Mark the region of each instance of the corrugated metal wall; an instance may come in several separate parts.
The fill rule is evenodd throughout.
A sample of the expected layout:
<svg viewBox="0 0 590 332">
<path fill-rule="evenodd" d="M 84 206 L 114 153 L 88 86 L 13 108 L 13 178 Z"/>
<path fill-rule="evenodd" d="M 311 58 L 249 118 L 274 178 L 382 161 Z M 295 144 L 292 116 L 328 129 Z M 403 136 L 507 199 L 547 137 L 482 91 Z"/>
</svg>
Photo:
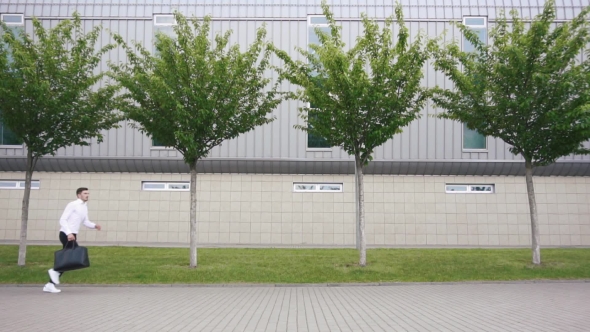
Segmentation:
<svg viewBox="0 0 590 332">
<path fill-rule="evenodd" d="M 239 19 L 266 18 L 280 19 L 287 18 L 303 18 L 309 14 L 320 14 L 319 0 L 128 0 L 1 0 L 0 11 L 5 12 L 23 13 L 28 16 L 68 16 L 76 9 L 81 15 L 89 17 L 145 18 L 150 19 L 154 13 L 167 13 L 177 9 L 189 15 L 202 16 L 206 14 L 221 18 L 235 18 Z M 545 0 L 400 0 L 404 10 L 404 16 L 408 19 L 456 19 L 466 15 L 476 15 L 487 16 L 492 20 L 503 10 L 517 9 L 525 18 L 537 15 L 542 9 Z M 337 18 L 358 18 L 363 11 L 371 17 L 382 18 L 392 15 L 394 2 L 390 0 L 329 0 L 328 2 Z M 571 19 L 580 11 L 581 7 L 589 5 L 587 0 L 557 0 L 559 19 Z"/>
<path fill-rule="evenodd" d="M 269 39 L 281 49 L 289 51 L 296 57 L 295 47 L 307 47 L 307 14 L 321 14 L 320 0 L 298 1 L 254 1 L 215 1 L 211 0 L 189 1 L 92 1 L 62 0 L 28 1 L 0 0 L 0 13 L 24 13 L 26 18 L 26 31 L 32 32 L 31 16 L 40 17 L 48 28 L 77 11 L 82 15 L 87 29 L 99 24 L 106 28 L 97 48 L 111 41 L 107 31 L 115 32 L 150 47 L 153 34 L 152 14 L 170 13 L 177 9 L 187 15 L 203 16 L 210 13 L 214 19 L 212 32 L 234 30 L 231 41 L 245 46 L 253 41 L 256 29 L 266 22 Z M 414 122 L 401 133 L 375 150 L 375 160 L 508 160 L 521 159 L 512 155 L 503 140 L 488 138 L 488 152 L 463 152 L 462 147 L 462 124 L 430 117 L 438 111 L 429 106 L 423 110 L 421 119 Z M 290 101 L 282 104 L 274 113 L 277 119 L 272 123 L 245 134 L 212 150 L 211 157 L 217 158 L 234 157 L 243 158 L 316 159 L 347 160 L 349 156 L 338 147 L 328 151 L 309 151 L 306 147 L 306 133 L 294 129 L 293 125 L 300 123 L 297 113 L 298 102 Z M 421 30 L 433 37 L 447 31 L 446 37 L 448 41 L 461 38 L 460 33 L 447 23 L 452 20 L 459 20 L 465 15 L 488 16 L 491 22 L 501 10 L 515 8 L 526 18 L 540 13 L 544 0 L 514 0 L 476 1 L 424 0 L 416 1 L 402 0 L 405 17 L 412 36 L 416 36 Z M 89 147 L 68 147 L 59 151 L 57 156 L 177 158 L 181 157 L 175 150 L 151 149 L 151 139 L 124 124 L 121 128 L 107 132 L 103 144 L 94 143 Z M 392 1 L 334 1 L 329 2 L 337 20 L 341 20 L 346 43 L 351 46 L 363 27 L 358 19 L 363 11 L 373 18 L 382 19 L 393 14 Z M 582 0 L 558 0 L 558 18 L 564 20 L 573 18 L 589 2 Z M 425 69 L 424 84 L 444 86 L 449 84 L 440 73 L 436 73 L 428 64 Z M 107 61 L 118 62 L 126 58 L 121 49 L 110 52 L 101 65 L 100 70 L 107 70 Z M 0 156 L 24 156 L 24 149 L 0 148 Z M 571 156 L 563 159 L 590 160 L 590 156 Z M 285 84 L 285 89 L 293 89 L 289 84 Z"/>
</svg>

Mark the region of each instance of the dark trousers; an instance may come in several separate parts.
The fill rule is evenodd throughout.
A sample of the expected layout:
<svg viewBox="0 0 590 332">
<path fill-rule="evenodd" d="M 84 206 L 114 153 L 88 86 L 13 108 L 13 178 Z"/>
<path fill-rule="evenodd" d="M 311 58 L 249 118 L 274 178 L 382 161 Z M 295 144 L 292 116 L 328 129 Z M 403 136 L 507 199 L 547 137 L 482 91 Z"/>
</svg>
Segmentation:
<svg viewBox="0 0 590 332">
<path fill-rule="evenodd" d="M 65 247 L 68 242 L 67 236 L 64 232 L 60 232 L 59 235 L 59 239 L 62 244 L 62 249 L 65 248 Z M 76 240 L 77 240 L 77 234 L 73 234 Z M 60 276 L 63 275 L 64 272 L 62 272 L 56 271 L 60 273 Z M 49 282 L 52 283 L 53 283 L 50 278 Z"/>
</svg>

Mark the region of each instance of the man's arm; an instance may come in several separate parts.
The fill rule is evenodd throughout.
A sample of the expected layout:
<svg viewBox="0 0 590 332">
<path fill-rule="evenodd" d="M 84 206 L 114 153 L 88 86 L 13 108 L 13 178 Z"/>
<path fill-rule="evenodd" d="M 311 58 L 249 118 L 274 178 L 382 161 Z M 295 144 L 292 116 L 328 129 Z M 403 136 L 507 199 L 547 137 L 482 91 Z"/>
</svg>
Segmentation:
<svg viewBox="0 0 590 332">
<path fill-rule="evenodd" d="M 83 222 L 86 227 L 99 230 L 99 231 L 101 230 L 101 226 L 90 221 L 87 216 L 86 216 Z"/>
</svg>

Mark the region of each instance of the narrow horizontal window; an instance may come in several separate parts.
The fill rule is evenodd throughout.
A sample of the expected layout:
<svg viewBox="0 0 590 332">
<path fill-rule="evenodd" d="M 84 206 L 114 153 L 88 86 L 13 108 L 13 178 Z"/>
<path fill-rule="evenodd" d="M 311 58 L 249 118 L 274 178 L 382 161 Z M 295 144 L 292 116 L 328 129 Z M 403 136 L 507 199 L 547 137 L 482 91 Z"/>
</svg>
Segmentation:
<svg viewBox="0 0 590 332">
<path fill-rule="evenodd" d="M 312 25 L 328 25 L 329 23 L 326 17 L 324 16 L 311 16 L 311 15 L 307 18 L 309 18 L 309 24 Z"/>
<path fill-rule="evenodd" d="M 449 192 L 466 192 L 468 189 L 466 185 L 447 185 L 446 187 L 446 191 Z"/>
<path fill-rule="evenodd" d="M 25 181 L 23 180 L 0 180 L 0 189 L 7 189 L 24 190 L 25 188 Z M 40 181 L 36 180 L 31 181 L 31 189 L 36 190 L 40 188 Z"/>
<path fill-rule="evenodd" d="M 166 184 L 164 183 L 154 183 L 144 182 L 142 188 L 144 190 L 165 190 L 166 188 Z"/>
<path fill-rule="evenodd" d="M 0 20 L 8 25 L 24 25 L 24 15 L 22 14 L 3 14 L 1 15 L 0 16 Z"/>
<path fill-rule="evenodd" d="M 171 190 L 183 190 L 185 191 L 190 189 L 190 183 L 186 182 L 188 183 L 169 183 L 168 185 L 168 189 Z"/>
<path fill-rule="evenodd" d="M 149 191 L 190 191 L 190 182 L 151 182 L 143 181 L 142 184 L 142 190 Z"/>
<path fill-rule="evenodd" d="M 169 26 L 174 25 L 176 24 L 175 19 L 176 18 L 172 15 L 154 15 L 154 25 L 167 25 Z"/>
<path fill-rule="evenodd" d="M 320 185 L 320 191 L 334 191 L 338 192 L 342 191 L 342 185 L 338 184 L 329 184 L 325 185 Z"/>
<path fill-rule="evenodd" d="M 39 187 L 39 181 L 32 181 L 31 184 L 31 188 L 34 189 L 38 189 Z M 24 189 L 25 187 L 25 181 L 19 181 L 19 188 Z"/>
<path fill-rule="evenodd" d="M 495 192 L 495 184 L 446 184 L 445 189 L 446 193 L 482 193 L 489 194 Z"/>
<path fill-rule="evenodd" d="M 343 192 L 343 183 L 293 183 L 293 191 L 296 192 Z"/>
<path fill-rule="evenodd" d="M 493 193 L 494 191 L 494 186 L 492 185 L 470 185 L 470 192 L 476 192 L 489 193 Z"/>
<path fill-rule="evenodd" d="M 0 188 L 5 189 L 17 189 L 18 183 L 18 181 L 0 181 Z"/>
<path fill-rule="evenodd" d="M 464 17 L 463 21 L 464 25 L 472 27 L 487 27 L 486 22 L 486 17 Z"/>
<path fill-rule="evenodd" d="M 316 185 L 310 184 L 294 184 L 294 190 L 297 191 L 315 191 L 316 189 Z"/>
</svg>

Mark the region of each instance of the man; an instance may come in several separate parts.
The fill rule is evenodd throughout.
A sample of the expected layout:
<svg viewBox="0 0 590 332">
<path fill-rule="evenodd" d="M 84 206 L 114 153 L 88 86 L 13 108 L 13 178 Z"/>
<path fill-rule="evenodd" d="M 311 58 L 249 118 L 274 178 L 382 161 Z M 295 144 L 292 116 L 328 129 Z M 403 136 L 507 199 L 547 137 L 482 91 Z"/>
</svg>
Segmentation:
<svg viewBox="0 0 590 332">
<path fill-rule="evenodd" d="M 89 193 L 88 188 L 81 187 L 76 190 L 77 200 L 70 202 L 66 207 L 60 219 L 60 229 L 59 238 L 62 244 L 63 249 L 69 241 L 75 241 L 79 230 L 82 223 L 89 228 L 101 230 L 101 226 L 92 222 L 88 218 L 88 213 L 87 202 L 89 198 Z M 53 268 L 48 271 L 50 280 L 44 287 L 42 291 L 52 293 L 58 293 L 62 291 L 54 287 L 60 283 L 59 279 L 63 272 L 53 270 Z"/>
</svg>

